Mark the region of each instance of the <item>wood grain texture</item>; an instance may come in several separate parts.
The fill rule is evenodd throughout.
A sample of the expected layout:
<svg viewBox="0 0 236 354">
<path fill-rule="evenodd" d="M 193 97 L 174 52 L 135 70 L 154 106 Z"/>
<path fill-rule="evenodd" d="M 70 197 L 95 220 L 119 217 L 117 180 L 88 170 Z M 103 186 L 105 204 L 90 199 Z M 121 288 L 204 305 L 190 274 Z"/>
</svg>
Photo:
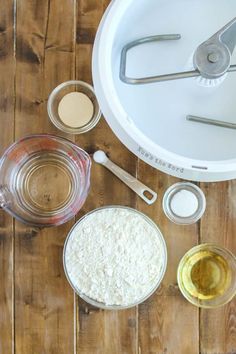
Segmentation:
<svg viewBox="0 0 236 354">
<path fill-rule="evenodd" d="M 203 184 L 201 186 L 206 195 L 207 201 L 207 206 L 206 213 L 201 222 L 201 243 L 210 242 L 216 243 L 231 250 L 235 255 L 236 251 L 236 240 L 235 236 L 236 222 L 236 204 L 235 200 L 236 186 L 236 181 L 230 181 L 230 182 Z M 201 310 L 200 321 L 200 338 L 201 354 L 213 354 L 217 353 L 228 354 L 236 353 L 236 298 L 227 305 L 221 308 L 212 310 Z"/>
<path fill-rule="evenodd" d="M 78 218 L 95 208 L 105 205 L 118 204 L 134 207 L 150 216 L 160 228 L 166 240 L 168 251 L 168 268 L 161 286 L 153 296 L 137 308 L 119 312 L 99 310 L 85 303 L 74 294 L 65 278 L 62 262 L 62 253 L 64 241 L 73 221 L 57 228 L 40 230 L 31 228 L 16 222 L 15 227 L 11 217 L 0 209 L 0 354 L 236 354 L 236 299 L 221 309 L 200 311 L 185 300 L 180 293 L 176 281 L 176 272 L 179 261 L 185 252 L 200 242 L 215 242 L 236 252 L 236 239 L 233 234 L 236 227 L 236 204 L 234 198 L 236 191 L 236 181 L 200 185 L 207 196 L 207 211 L 200 223 L 189 226 L 177 226 L 168 221 L 163 212 L 161 203 L 164 191 L 178 179 L 163 174 L 140 161 L 124 147 L 111 131 L 103 118 L 91 132 L 75 137 L 64 134 L 56 129 L 49 121 L 46 108 L 48 95 L 55 86 L 64 81 L 74 78 L 92 83 L 91 64 L 92 48 L 98 24 L 110 0 L 0 0 L 1 9 L 0 18 L 0 148 L 1 152 L 16 139 L 28 134 L 46 132 L 68 137 L 91 154 L 98 149 L 104 150 L 112 160 L 158 192 L 158 200 L 152 207 L 148 206 L 108 171 L 99 165 L 92 164 L 91 190 L 86 203 L 80 212 Z M 16 50 L 14 54 L 14 37 L 16 41 Z M 14 3 L 17 11 L 14 18 Z"/>
<path fill-rule="evenodd" d="M 198 310 L 193 308 L 191 304 L 187 303 L 181 295 L 159 295 L 156 293 L 147 301 L 139 306 L 139 354 L 199 354 L 198 331 Z"/>
<path fill-rule="evenodd" d="M 51 229 L 37 230 L 16 223 L 15 268 L 16 289 L 15 296 L 15 345 L 17 354 L 54 354 L 74 353 L 74 296 L 64 274 L 62 263 L 62 251 L 65 238 L 73 222 L 70 222 L 63 226 Z M 16 75 L 16 138 L 29 134 L 42 132 L 59 134 L 49 121 L 46 109 L 47 98 L 51 90 L 60 83 L 73 78 L 75 65 L 74 42 L 75 35 L 74 31 L 75 3 L 69 0 L 53 1 L 27 1 L 22 0 L 17 2 L 17 29 L 16 56 L 17 60 Z"/>
<path fill-rule="evenodd" d="M 198 225 L 183 226 L 179 226 L 172 223 L 165 217 L 162 207 L 162 198 L 167 188 L 178 181 L 176 178 L 167 176 L 151 167 L 140 161 L 138 167 L 138 178 L 152 189 L 158 191 L 158 201 L 151 207 L 149 206 L 140 199 L 138 199 L 137 208 L 143 212 L 156 222 L 163 234 L 167 244 L 168 260 L 167 271 L 161 286 L 154 296 L 139 306 L 139 354 L 143 353 L 156 354 L 195 354 L 199 353 L 199 341 L 198 332 L 199 320 L 198 309 L 186 302 L 180 294 L 177 283 L 176 275 L 178 264 L 185 252 L 198 243 Z"/>
<path fill-rule="evenodd" d="M 131 354 L 136 353 L 137 327 L 136 308 L 120 312 L 96 310 L 80 301 L 78 303 L 79 309 L 77 339 L 77 343 L 78 353 L 83 354 L 87 353 L 106 354 Z M 80 1 L 78 4 L 77 15 L 76 78 L 84 81 L 91 82 L 91 64 L 92 46 L 98 24 L 105 9 L 109 2 L 110 1 Z M 120 204 L 134 207 L 136 202 L 136 196 L 114 176 L 108 171 L 101 166 L 94 163 L 92 167 L 92 184 L 90 194 L 81 214 L 98 207 L 105 205 Z M 136 158 L 121 144 L 108 127 L 103 118 L 96 128 L 92 131 L 82 136 L 76 138 L 78 145 L 84 148 L 91 153 L 99 149 L 106 151 L 110 157 L 122 167 L 135 176 L 136 170 Z"/>
<path fill-rule="evenodd" d="M 79 308 L 77 340 L 78 353 L 121 354 L 126 354 L 136 353 L 137 326 L 136 309 L 126 310 L 118 312 L 97 310 L 79 300 Z M 92 184 L 89 197 L 83 209 L 80 214 L 80 216 L 93 209 L 105 205 L 122 205 L 135 206 L 135 196 L 118 180 L 100 165 L 93 164 L 92 169 Z M 109 156 L 122 167 L 129 171 L 130 173 L 135 174 L 135 159 L 120 143 L 112 134 L 103 120 L 94 131 L 78 139 L 79 146 L 86 146 L 90 144 L 91 152 L 101 149 L 108 152 Z M 93 143 L 96 138 L 97 144 Z M 106 138 L 103 141 L 102 137 Z"/>
<path fill-rule="evenodd" d="M 0 8 L 5 10 L 0 12 L 0 68 L 1 72 L 0 81 L 0 142 L 0 154 L 14 141 L 14 85 L 15 71 L 14 48 L 14 3 L 10 0 L 0 0 Z M 13 248 L 14 244 L 13 231 L 13 219 L 1 209 L 0 212 L 0 354 L 6 354 L 11 353 L 14 348 L 14 282 L 13 274 L 14 268 L 14 255 Z"/>
</svg>

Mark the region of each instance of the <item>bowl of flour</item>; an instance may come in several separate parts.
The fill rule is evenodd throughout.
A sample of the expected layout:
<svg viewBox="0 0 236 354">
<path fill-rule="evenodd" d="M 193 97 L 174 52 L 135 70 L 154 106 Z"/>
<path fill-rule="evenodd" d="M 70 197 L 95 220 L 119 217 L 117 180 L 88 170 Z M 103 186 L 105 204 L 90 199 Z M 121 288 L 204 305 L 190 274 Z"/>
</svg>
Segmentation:
<svg viewBox="0 0 236 354">
<path fill-rule="evenodd" d="M 87 302 L 100 308 L 107 309 L 122 309 L 132 307 L 144 301 L 153 294 L 160 284 L 164 276 L 167 264 L 167 254 L 166 245 L 162 234 L 154 222 L 145 215 L 131 208 L 119 206 L 109 206 L 94 210 L 83 217 L 76 223 L 69 233 L 64 246 L 63 257 L 64 270 L 67 278 L 70 284 L 76 293 Z"/>
</svg>

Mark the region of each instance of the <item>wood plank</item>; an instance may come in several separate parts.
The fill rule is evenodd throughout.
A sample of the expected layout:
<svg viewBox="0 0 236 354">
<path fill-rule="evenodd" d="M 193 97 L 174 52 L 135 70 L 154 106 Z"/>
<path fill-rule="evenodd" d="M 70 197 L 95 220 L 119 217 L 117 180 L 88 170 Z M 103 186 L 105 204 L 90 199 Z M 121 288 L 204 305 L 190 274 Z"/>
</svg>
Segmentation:
<svg viewBox="0 0 236 354">
<path fill-rule="evenodd" d="M 168 269 L 162 285 L 153 297 L 135 309 L 119 312 L 100 311 L 89 306 L 77 298 L 76 316 L 77 320 L 76 337 L 77 353 L 112 353 L 199 354 L 232 354 L 236 352 L 236 321 L 235 300 L 221 309 L 209 311 L 204 310 L 200 311 L 200 350 L 198 330 L 198 309 L 186 302 L 179 292 L 176 281 L 176 271 L 178 263 L 183 254 L 198 242 L 199 235 L 198 224 L 186 227 L 173 225 L 163 215 L 161 200 L 165 189 L 177 180 L 153 169 L 142 162 L 138 162 L 138 177 L 159 193 L 159 200 L 152 208 L 146 205 L 113 176 L 100 166 L 94 164 L 92 170 L 92 186 L 90 196 L 79 216 L 99 206 L 111 204 L 121 204 L 136 207 L 151 217 L 160 227 L 167 242 L 169 257 Z M 8 354 L 14 350 L 13 317 L 13 256 L 15 251 L 16 284 L 15 289 L 16 308 L 15 323 L 16 335 L 15 352 L 24 354 L 73 353 L 74 349 L 73 326 L 74 295 L 65 278 L 62 265 L 62 251 L 64 240 L 72 222 L 55 229 L 37 230 L 16 223 L 15 250 L 13 251 L 13 232 L 12 219 L 4 212 L 0 210 L 0 258 L 1 274 L 0 305 L 1 314 L 0 329 L 0 353 Z M 16 138 L 35 132 L 52 132 L 62 135 L 49 122 L 46 111 L 46 101 L 49 93 L 56 85 L 75 76 L 74 20 L 75 1 L 70 0 L 33 2 L 25 0 L 17 0 L 17 60 L 16 83 Z M 236 248 L 234 237 L 236 204 L 233 197 L 235 193 L 236 183 L 202 184 L 207 197 L 208 209 L 201 223 L 201 242 L 212 241 L 225 246 L 235 252 Z M 14 137 L 14 64 L 12 40 L 13 30 L 12 2 L 8 1 L 1 4 L 5 11 L 0 16 L 0 53 L 1 73 L 0 118 L 3 128 L 0 133 L 0 147 L 1 151 L 11 143 Z M 76 78 L 91 82 L 90 66 L 92 45 L 99 20 L 109 1 L 82 0 L 78 2 L 77 15 Z M 104 149 L 114 161 L 134 175 L 137 173 L 137 159 L 123 147 L 102 118 L 98 126 L 92 132 L 76 138 L 77 143 L 91 153 L 98 149 Z"/>
<path fill-rule="evenodd" d="M 227 248 L 236 254 L 236 242 L 235 235 L 236 221 L 235 217 L 236 213 L 235 195 L 236 191 L 236 180 L 228 182 L 206 184 L 200 184 L 206 196 L 207 202 L 207 207 L 205 216 L 202 220 L 201 225 L 201 243 L 212 242 Z M 200 334 L 201 354 L 228 353 L 226 354 L 236 353 L 236 299 L 235 299 L 225 306 L 218 309 L 210 310 L 201 309 L 200 316 L 201 329 Z"/>
<path fill-rule="evenodd" d="M 64 274 L 62 263 L 62 252 L 65 238 L 74 221 L 57 228 L 38 230 L 16 223 L 16 243 L 15 247 L 16 267 L 16 317 L 15 321 L 16 335 L 16 353 L 28 354 L 61 354 L 74 352 L 74 296 Z M 49 121 L 46 110 L 47 97 L 52 89 L 60 83 L 73 78 L 75 62 L 74 43 L 74 13 L 75 6 L 74 1 L 69 0 L 53 1 L 41 1 L 33 2 L 25 0 L 20 0 L 17 4 L 17 61 L 16 84 L 16 138 L 27 134 L 44 132 L 62 135 Z"/>
<path fill-rule="evenodd" d="M 14 141 L 14 81 L 15 71 L 14 48 L 14 4 L 12 0 L 0 0 L 0 6 L 2 10 L 0 14 L 0 67 L 1 71 L 0 82 L 0 122 L 1 126 L 0 133 L 0 154 Z M 0 290 L 0 354 L 6 354 L 11 353 L 14 349 L 14 286 L 13 282 L 14 276 L 14 256 L 13 247 L 14 243 L 13 232 L 13 219 L 1 208 L 0 213 L 0 281 L 1 285 Z"/>
<path fill-rule="evenodd" d="M 77 342 L 77 353 L 82 354 L 92 353 L 107 354 L 127 354 L 136 353 L 137 339 L 137 327 L 136 308 L 120 312 L 96 310 L 78 299 L 78 319 Z M 76 78 L 82 80 L 91 82 L 91 63 L 92 45 L 98 24 L 103 12 L 110 1 L 87 1 L 83 0 L 78 3 L 77 24 L 76 68 Z M 126 205 L 135 207 L 136 200 L 136 196 L 112 174 L 101 166 L 93 164 L 92 169 L 92 183 L 89 197 L 80 215 L 100 206 L 113 204 L 120 205 Z M 77 144 L 92 153 L 98 149 L 106 151 L 110 157 L 122 167 L 134 175 L 136 172 L 136 159 L 119 141 L 114 135 L 103 119 L 96 128 L 89 133 L 76 137 Z"/>
<path fill-rule="evenodd" d="M 166 241 L 168 253 L 168 262 L 167 271 L 161 286 L 155 294 L 143 304 L 139 306 L 139 353 L 158 354 L 195 354 L 199 353 L 199 338 L 198 334 L 199 318 L 199 314 L 198 309 L 190 304 L 183 298 L 178 289 L 176 275 L 178 264 L 185 252 L 198 243 L 198 225 L 182 226 L 171 223 L 166 217 L 162 209 L 162 198 L 167 188 L 178 181 L 178 179 L 168 176 L 160 172 L 140 161 L 138 169 L 138 178 L 148 186 L 158 193 L 158 200 L 151 208 L 138 197 L 137 208 L 149 216 L 160 228 Z"/>
<path fill-rule="evenodd" d="M 157 292 L 152 298 L 139 306 L 139 326 L 140 330 L 139 349 L 139 354 L 198 354 L 198 332 L 197 309 L 193 310 L 193 306 L 189 303 L 180 295 L 164 295 L 160 296 Z"/>
<path fill-rule="evenodd" d="M 77 345 L 79 354 L 96 353 L 103 354 L 118 353 L 127 354 L 135 353 L 136 347 L 137 320 L 136 315 L 136 309 L 126 310 L 120 312 L 96 310 L 83 302 L 79 301 L 78 318 Z M 135 195 L 109 172 L 99 165 L 93 164 L 92 169 L 92 184 L 89 197 L 82 210 L 80 216 L 93 209 L 105 205 L 126 205 L 135 207 Z M 91 153 L 97 149 L 101 149 L 108 152 L 109 156 L 123 168 L 135 175 L 135 159 L 116 138 L 111 132 L 106 123 L 102 121 L 97 128 L 90 133 L 78 138 L 78 145 L 89 147 Z M 96 145 L 93 144 L 96 140 Z"/>
</svg>

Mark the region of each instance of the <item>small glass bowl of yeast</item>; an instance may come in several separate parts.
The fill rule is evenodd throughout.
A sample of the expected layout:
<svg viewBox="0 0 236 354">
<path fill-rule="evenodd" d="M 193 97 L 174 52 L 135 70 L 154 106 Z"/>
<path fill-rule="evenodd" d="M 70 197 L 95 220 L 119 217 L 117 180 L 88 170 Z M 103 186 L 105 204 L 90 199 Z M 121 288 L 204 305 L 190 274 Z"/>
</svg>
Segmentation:
<svg viewBox="0 0 236 354">
<path fill-rule="evenodd" d="M 52 123 L 59 129 L 64 132 L 72 134 L 81 134 L 89 131 L 96 126 L 101 117 L 101 112 L 92 86 L 82 81 L 71 80 L 63 83 L 56 87 L 51 93 L 48 100 L 47 108 L 49 117 Z"/>
</svg>

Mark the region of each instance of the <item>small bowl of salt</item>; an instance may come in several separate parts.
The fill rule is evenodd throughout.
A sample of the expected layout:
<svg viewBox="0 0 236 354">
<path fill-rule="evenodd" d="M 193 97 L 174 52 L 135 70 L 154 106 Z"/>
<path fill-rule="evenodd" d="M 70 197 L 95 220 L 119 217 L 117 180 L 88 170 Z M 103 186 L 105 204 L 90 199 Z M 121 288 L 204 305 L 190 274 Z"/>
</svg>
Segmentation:
<svg viewBox="0 0 236 354">
<path fill-rule="evenodd" d="M 47 108 L 49 117 L 52 123 L 60 130 L 71 134 L 81 134 L 87 132 L 96 126 L 101 116 L 101 112 L 92 86 L 82 81 L 71 80 L 63 83 L 56 87 L 51 93 L 48 100 Z"/>
<path fill-rule="evenodd" d="M 199 187 L 192 183 L 186 182 L 180 182 L 182 183 L 177 183 L 168 188 L 164 195 L 163 200 L 163 209 L 165 214 L 169 219 L 171 221 L 177 224 L 186 225 L 196 223 L 203 215 L 205 211 L 206 207 L 206 201 L 205 196 L 203 192 Z"/>
</svg>

